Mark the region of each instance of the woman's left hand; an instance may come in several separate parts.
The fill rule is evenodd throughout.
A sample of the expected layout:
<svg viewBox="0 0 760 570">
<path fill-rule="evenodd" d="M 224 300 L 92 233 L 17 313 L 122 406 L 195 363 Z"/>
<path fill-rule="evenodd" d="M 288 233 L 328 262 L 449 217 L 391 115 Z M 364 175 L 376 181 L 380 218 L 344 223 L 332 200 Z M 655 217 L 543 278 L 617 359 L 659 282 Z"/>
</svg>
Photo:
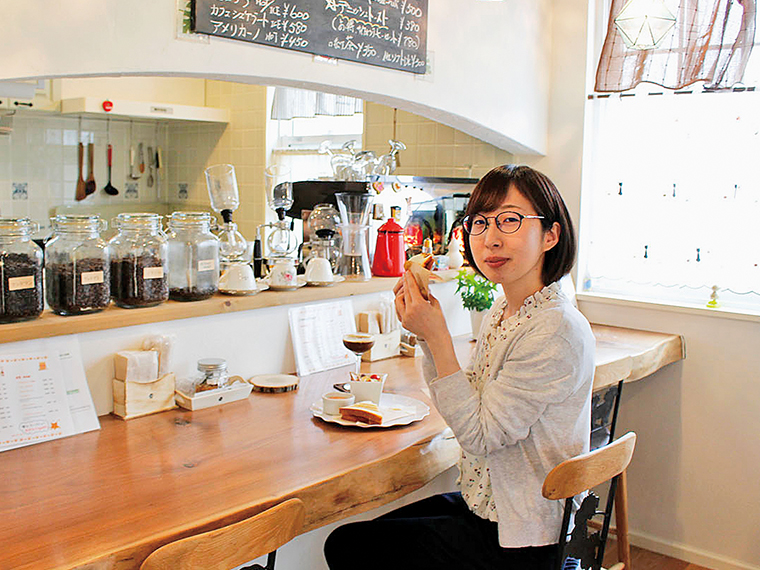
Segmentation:
<svg viewBox="0 0 760 570">
<path fill-rule="evenodd" d="M 423 339 L 430 341 L 441 335 L 449 336 L 445 318 L 439 302 L 431 293 L 428 300 L 424 299 L 413 276 L 407 271 L 394 288 L 396 312 L 403 327 Z"/>
</svg>

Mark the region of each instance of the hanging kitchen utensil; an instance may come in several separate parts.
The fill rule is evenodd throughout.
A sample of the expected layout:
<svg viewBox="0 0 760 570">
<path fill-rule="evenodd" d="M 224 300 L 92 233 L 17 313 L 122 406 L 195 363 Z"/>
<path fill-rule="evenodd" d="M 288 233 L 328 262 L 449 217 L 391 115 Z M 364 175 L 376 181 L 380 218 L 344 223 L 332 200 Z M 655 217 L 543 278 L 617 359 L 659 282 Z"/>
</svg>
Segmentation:
<svg viewBox="0 0 760 570">
<path fill-rule="evenodd" d="M 130 121 L 130 134 L 129 175 L 130 179 L 135 180 L 140 179 L 140 174 L 137 162 L 137 151 L 136 147 L 133 143 L 133 134 L 132 136 L 133 125 Z"/>
<path fill-rule="evenodd" d="M 97 188 L 96 183 L 94 177 L 94 143 L 88 143 L 88 177 L 85 183 L 85 191 L 87 195 L 93 194 Z"/>
<path fill-rule="evenodd" d="M 103 189 L 106 194 L 111 195 L 116 195 L 119 193 L 118 189 L 113 186 L 111 181 L 112 175 L 112 165 L 113 149 L 110 143 L 107 146 L 107 165 L 108 181 L 106 185 Z"/>
<path fill-rule="evenodd" d="M 139 172 L 141 176 L 144 173 L 145 169 L 145 163 L 143 149 L 143 143 L 139 143 L 138 146 L 138 156 Z"/>
<path fill-rule="evenodd" d="M 84 147 L 83 143 L 80 142 L 78 146 L 78 166 L 79 174 L 77 183 L 76 188 L 75 197 L 78 202 L 86 198 L 87 194 L 85 189 L 86 185 L 83 175 Z"/>
<path fill-rule="evenodd" d="M 154 158 L 153 150 L 151 146 L 147 146 L 148 169 L 148 173 L 147 186 L 152 187 L 154 182 L 153 171 L 154 161 L 153 156 Z"/>
</svg>

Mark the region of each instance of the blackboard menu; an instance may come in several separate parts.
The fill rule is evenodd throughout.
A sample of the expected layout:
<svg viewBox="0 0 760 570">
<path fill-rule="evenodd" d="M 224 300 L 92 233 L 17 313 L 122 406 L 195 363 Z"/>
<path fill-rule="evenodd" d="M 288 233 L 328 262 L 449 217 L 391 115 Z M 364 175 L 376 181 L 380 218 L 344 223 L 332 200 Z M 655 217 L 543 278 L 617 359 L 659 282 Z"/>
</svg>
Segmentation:
<svg viewBox="0 0 760 570">
<path fill-rule="evenodd" d="M 420 74 L 426 72 L 426 47 L 428 0 L 192 0 L 192 27 L 195 32 L 374 65 Z"/>
</svg>

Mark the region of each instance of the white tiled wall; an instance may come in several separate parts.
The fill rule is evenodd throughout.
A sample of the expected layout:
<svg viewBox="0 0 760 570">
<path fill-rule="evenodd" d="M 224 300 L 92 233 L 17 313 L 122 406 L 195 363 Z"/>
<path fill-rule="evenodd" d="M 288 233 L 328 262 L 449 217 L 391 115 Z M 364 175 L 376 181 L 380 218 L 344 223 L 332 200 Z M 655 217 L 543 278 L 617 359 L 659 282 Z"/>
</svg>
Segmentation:
<svg viewBox="0 0 760 570">
<path fill-rule="evenodd" d="M 13 130 L 10 135 L 0 136 L 0 215 L 7 217 L 27 216 L 45 226 L 56 208 L 63 206 L 78 208 L 114 210 L 105 206 L 122 206 L 133 210 L 136 205 L 153 205 L 164 200 L 167 183 L 165 175 L 149 189 L 147 169 L 139 180 L 129 179 L 129 146 L 142 141 L 147 161 L 147 146 L 167 148 L 167 127 L 154 121 L 126 121 L 114 119 L 110 121 L 103 119 L 83 119 L 42 114 L 18 114 L 13 119 Z M 74 199 L 78 174 L 78 145 L 80 141 L 85 143 L 83 175 L 87 178 L 87 143 L 94 142 L 94 175 L 98 190 L 79 203 Z M 120 192 L 115 196 L 107 195 L 103 190 L 107 180 L 106 146 L 109 140 L 113 147 L 112 183 Z"/>
<path fill-rule="evenodd" d="M 199 124 L 172 126 L 170 134 L 169 200 L 173 209 L 209 208 L 209 199 L 205 180 L 204 169 L 212 164 L 229 163 L 235 166 L 241 205 L 233 216 L 243 235 L 252 240 L 257 225 L 264 222 L 266 211 L 264 176 L 266 145 L 266 87 L 217 81 L 206 81 L 206 106 L 230 109 L 231 117 L 229 125 L 213 125 Z M 186 193 L 181 193 L 181 185 L 185 185 Z"/>
</svg>

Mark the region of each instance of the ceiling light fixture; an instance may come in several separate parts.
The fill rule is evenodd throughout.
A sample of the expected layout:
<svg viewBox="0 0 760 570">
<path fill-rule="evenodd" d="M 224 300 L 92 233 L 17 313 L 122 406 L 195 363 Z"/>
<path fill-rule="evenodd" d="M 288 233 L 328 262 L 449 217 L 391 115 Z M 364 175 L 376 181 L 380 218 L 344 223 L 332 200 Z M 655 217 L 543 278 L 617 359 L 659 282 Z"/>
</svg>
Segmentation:
<svg viewBox="0 0 760 570">
<path fill-rule="evenodd" d="M 666 5 L 664 0 L 629 0 L 614 20 L 614 24 L 629 49 L 646 50 L 656 48 L 668 34 L 675 25 L 676 18 Z"/>
</svg>

